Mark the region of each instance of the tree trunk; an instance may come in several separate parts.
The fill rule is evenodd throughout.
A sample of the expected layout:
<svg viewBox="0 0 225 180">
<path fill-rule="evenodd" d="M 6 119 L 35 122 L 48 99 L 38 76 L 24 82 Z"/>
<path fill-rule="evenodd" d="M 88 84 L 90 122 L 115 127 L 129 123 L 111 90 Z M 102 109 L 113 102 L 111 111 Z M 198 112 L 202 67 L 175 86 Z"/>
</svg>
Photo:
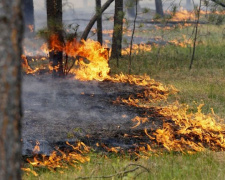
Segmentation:
<svg viewBox="0 0 225 180">
<path fill-rule="evenodd" d="M 23 13 L 24 19 L 25 33 L 29 36 L 35 35 L 34 34 L 34 27 L 35 29 L 34 22 L 34 11 L 33 0 L 22 0 L 23 6 Z"/>
<path fill-rule="evenodd" d="M 97 36 L 98 42 L 102 45 L 103 40 L 102 33 L 102 16 L 100 13 L 101 7 L 101 0 L 96 0 L 96 11 L 97 15 L 98 13 L 101 15 L 98 16 L 97 21 Z"/>
<path fill-rule="evenodd" d="M 86 40 L 91 29 L 96 21 L 101 14 L 102 16 L 102 14 L 110 5 L 114 0 L 107 0 L 100 10 L 100 12 L 95 14 L 91 19 L 85 29 L 81 37 L 81 40 Z"/>
<path fill-rule="evenodd" d="M 58 38 L 60 45 L 63 46 L 63 39 L 62 20 L 62 0 L 47 0 L 47 21 L 48 29 L 50 34 L 49 41 L 49 48 L 51 51 L 49 52 L 50 64 L 52 65 L 53 69 L 53 77 L 62 76 L 63 76 L 63 52 L 60 50 L 53 47 L 51 47 L 51 37 L 55 34 Z"/>
<path fill-rule="evenodd" d="M 112 50 L 111 57 L 113 58 L 117 58 L 121 56 L 122 43 L 123 25 L 123 19 L 124 15 L 123 10 L 123 0 L 115 0 L 115 6 L 114 23 L 113 35 L 112 42 Z"/>
<path fill-rule="evenodd" d="M 20 59 L 22 50 L 21 47 L 23 29 L 22 12 L 21 0 L 2 0 L 0 3 L 0 27 L 1 31 L 0 36 L 0 55 L 1 53 L 0 62 L 0 179 L 5 180 L 17 180 L 21 179 L 21 174 L 20 170 L 21 166 L 21 134 L 20 129 L 21 125 L 20 122 L 22 114 L 21 111 L 21 74 Z"/>
<path fill-rule="evenodd" d="M 156 12 L 156 14 L 162 17 L 164 16 L 163 8 L 162 4 L 162 0 L 155 0 Z"/>
</svg>

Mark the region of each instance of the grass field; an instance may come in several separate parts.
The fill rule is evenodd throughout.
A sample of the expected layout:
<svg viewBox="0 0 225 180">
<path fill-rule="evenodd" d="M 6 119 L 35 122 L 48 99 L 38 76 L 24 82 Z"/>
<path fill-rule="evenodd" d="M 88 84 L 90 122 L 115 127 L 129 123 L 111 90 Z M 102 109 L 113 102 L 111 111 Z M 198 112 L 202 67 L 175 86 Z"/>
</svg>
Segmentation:
<svg viewBox="0 0 225 180">
<path fill-rule="evenodd" d="M 174 86 L 179 90 L 179 94 L 169 97 L 168 101 L 173 103 L 176 99 L 181 103 L 189 104 L 192 109 L 202 102 L 205 104 L 203 108 L 203 113 L 209 113 L 212 107 L 216 114 L 223 118 L 225 118 L 225 64 L 225 42 L 224 25 L 219 26 L 207 25 L 207 27 L 200 26 L 200 34 L 196 51 L 193 67 L 190 71 L 189 66 L 191 58 L 191 49 L 193 45 L 189 44 L 185 47 L 181 47 L 170 44 L 163 47 L 154 46 L 151 52 L 143 52 L 132 56 L 132 74 L 147 74 L 152 78 L 167 85 L 170 84 Z M 124 155 L 117 155 L 91 152 L 89 156 L 91 157 L 90 162 L 80 165 L 78 169 L 71 167 L 62 171 L 58 170 L 54 173 L 44 168 L 37 170 L 39 177 L 23 174 L 23 180 L 36 179 L 40 180 L 63 179 L 106 179 L 104 178 L 113 179 L 178 179 L 176 180 L 185 179 L 195 180 L 204 179 L 214 179 L 223 180 L 225 176 L 225 152 L 219 152 L 205 151 L 194 154 L 186 154 L 167 152 L 160 154 L 149 154 L 149 157 L 134 158 Z M 119 68 L 116 64 L 116 60 L 110 60 L 111 74 L 117 74 L 122 72 L 128 74 L 128 63 L 129 57 L 126 56 L 120 59 Z M 170 35 L 170 40 L 185 32 L 189 33 L 191 30 L 183 29 L 175 33 L 172 31 Z"/>
<path fill-rule="evenodd" d="M 208 151 L 204 152 L 198 153 L 192 155 L 182 154 L 166 153 L 162 155 L 154 155 L 148 158 L 149 159 L 141 158 L 138 160 L 132 160 L 128 157 L 116 156 L 111 156 L 106 158 L 99 154 L 91 154 L 91 162 L 81 165 L 80 169 L 69 168 L 62 171 L 51 172 L 45 169 L 38 169 L 39 176 L 35 177 L 32 175 L 26 176 L 25 174 L 22 179 L 33 180 L 31 179 L 44 180 L 50 180 L 57 179 L 61 180 L 88 179 L 130 179 L 154 179 L 158 180 L 162 179 L 191 180 L 196 180 L 203 179 L 209 180 L 214 179 L 219 180 L 223 180 L 225 175 L 225 152 L 213 152 Z"/>
</svg>

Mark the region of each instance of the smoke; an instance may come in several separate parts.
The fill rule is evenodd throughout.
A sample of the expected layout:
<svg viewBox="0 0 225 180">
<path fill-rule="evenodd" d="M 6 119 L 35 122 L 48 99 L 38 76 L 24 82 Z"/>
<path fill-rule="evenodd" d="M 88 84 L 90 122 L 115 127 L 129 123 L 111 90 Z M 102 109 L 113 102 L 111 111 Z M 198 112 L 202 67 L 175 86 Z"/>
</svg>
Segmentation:
<svg viewBox="0 0 225 180">
<path fill-rule="evenodd" d="M 82 82 L 78 81 L 73 78 L 57 79 L 53 79 L 50 75 L 46 76 L 27 76 L 23 77 L 23 94 L 22 96 L 24 113 L 22 123 L 22 136 L 24 144 L 23 151 L 27 153 L 27 149 L 31 149 L 30 141 L 34 142 L 39 141 L 52 143 L 60 141 L 64 142 L 86 137 L 88 135 L 94 134 L 96 137 L 100 136 L 107 137 L 107 135 L 118 130 L 124 129 L 129 130 L 131 126 L 131 119 L 138 115 L 127 107 L 113 104 L 112 101 L 115 100 L 118 95 L 116 91 L 107 91 L 113 86 L 117 86 L 117 88 L 123 88 L 123 86 L 119 87 L 119 83 L 99 82 L 94 81 L 86 82 Z M 47 145 L 43 145 L 43 147 L 48 147 Z"/>
</svg>

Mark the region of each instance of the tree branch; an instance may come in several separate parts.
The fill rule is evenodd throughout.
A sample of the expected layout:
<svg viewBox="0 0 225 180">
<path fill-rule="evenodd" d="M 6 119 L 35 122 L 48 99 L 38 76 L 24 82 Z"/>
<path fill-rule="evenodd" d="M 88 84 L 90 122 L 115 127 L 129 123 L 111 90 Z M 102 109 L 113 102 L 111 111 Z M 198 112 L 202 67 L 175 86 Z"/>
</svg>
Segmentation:
<svg viewBox="0 0 225 180">
<path fill-rule="evenodd" d="M 81 41 L 82 39 L 85 40 L 86 40 L 89 33 L 94 24 L 101 15 L 110 5 L 114 0 L 109 0 L 106 2 L 105 3 L 97 13 L 96 11 L 96 13 L 89 22 L 84 31 L 81 37 Z"/>
<path fill-rule="evenodd" d="M 225 4 L 217 0 L 210 0 L 217 4 L 225 8 Z"/>
</svg>

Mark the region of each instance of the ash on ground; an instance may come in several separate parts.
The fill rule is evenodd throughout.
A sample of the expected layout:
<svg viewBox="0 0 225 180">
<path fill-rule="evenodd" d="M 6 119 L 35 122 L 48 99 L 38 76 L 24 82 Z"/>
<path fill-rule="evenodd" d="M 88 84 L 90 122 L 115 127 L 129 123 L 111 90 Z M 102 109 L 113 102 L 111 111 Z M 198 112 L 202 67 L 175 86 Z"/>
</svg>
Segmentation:
<svg viewBox="0 0 225 180">
<path fill-rule="evenodd" d="M 68 78 L 54 78 L 50 75 L 32 76 L 27 75 L 23 77 L 23 96 L 22 94 L 23 106 L 22 135 L 23 143 L 23 155 L 31 155 L 36 142 L 39 141 L 40 145 L 40 154 L 44 154 L 49 155 L 56 145 L 63 145 L 66 141 L 73 142 L 80 140 L 85 141 L 85 143 L 93 144 L 97 142 L 103 142 L 114 146 L 129 147 L 134 145 L 135 141 L 128 137 L 124 139 L 124 134 L 129 134 L 136 131 L 143 131 L 144 128 L 141 126 L 135 129 L 130 128 L 134 125 L 131 120 L 137 116 L 141 116 L 150 110 L 142 108 L 134 107 L 122 104 L 116 104 L 112 102 L 119 96 L 127 97 L 140 89 L 139 87 L 125 83 L 115 83 L 108 81 L 101 82 L 95 81 L 77 81 L 74 77 Z M 148 126 L 152 129 L 155 129 L 160 126 L 161 122 L 153 118 Z"/>
</svg>

